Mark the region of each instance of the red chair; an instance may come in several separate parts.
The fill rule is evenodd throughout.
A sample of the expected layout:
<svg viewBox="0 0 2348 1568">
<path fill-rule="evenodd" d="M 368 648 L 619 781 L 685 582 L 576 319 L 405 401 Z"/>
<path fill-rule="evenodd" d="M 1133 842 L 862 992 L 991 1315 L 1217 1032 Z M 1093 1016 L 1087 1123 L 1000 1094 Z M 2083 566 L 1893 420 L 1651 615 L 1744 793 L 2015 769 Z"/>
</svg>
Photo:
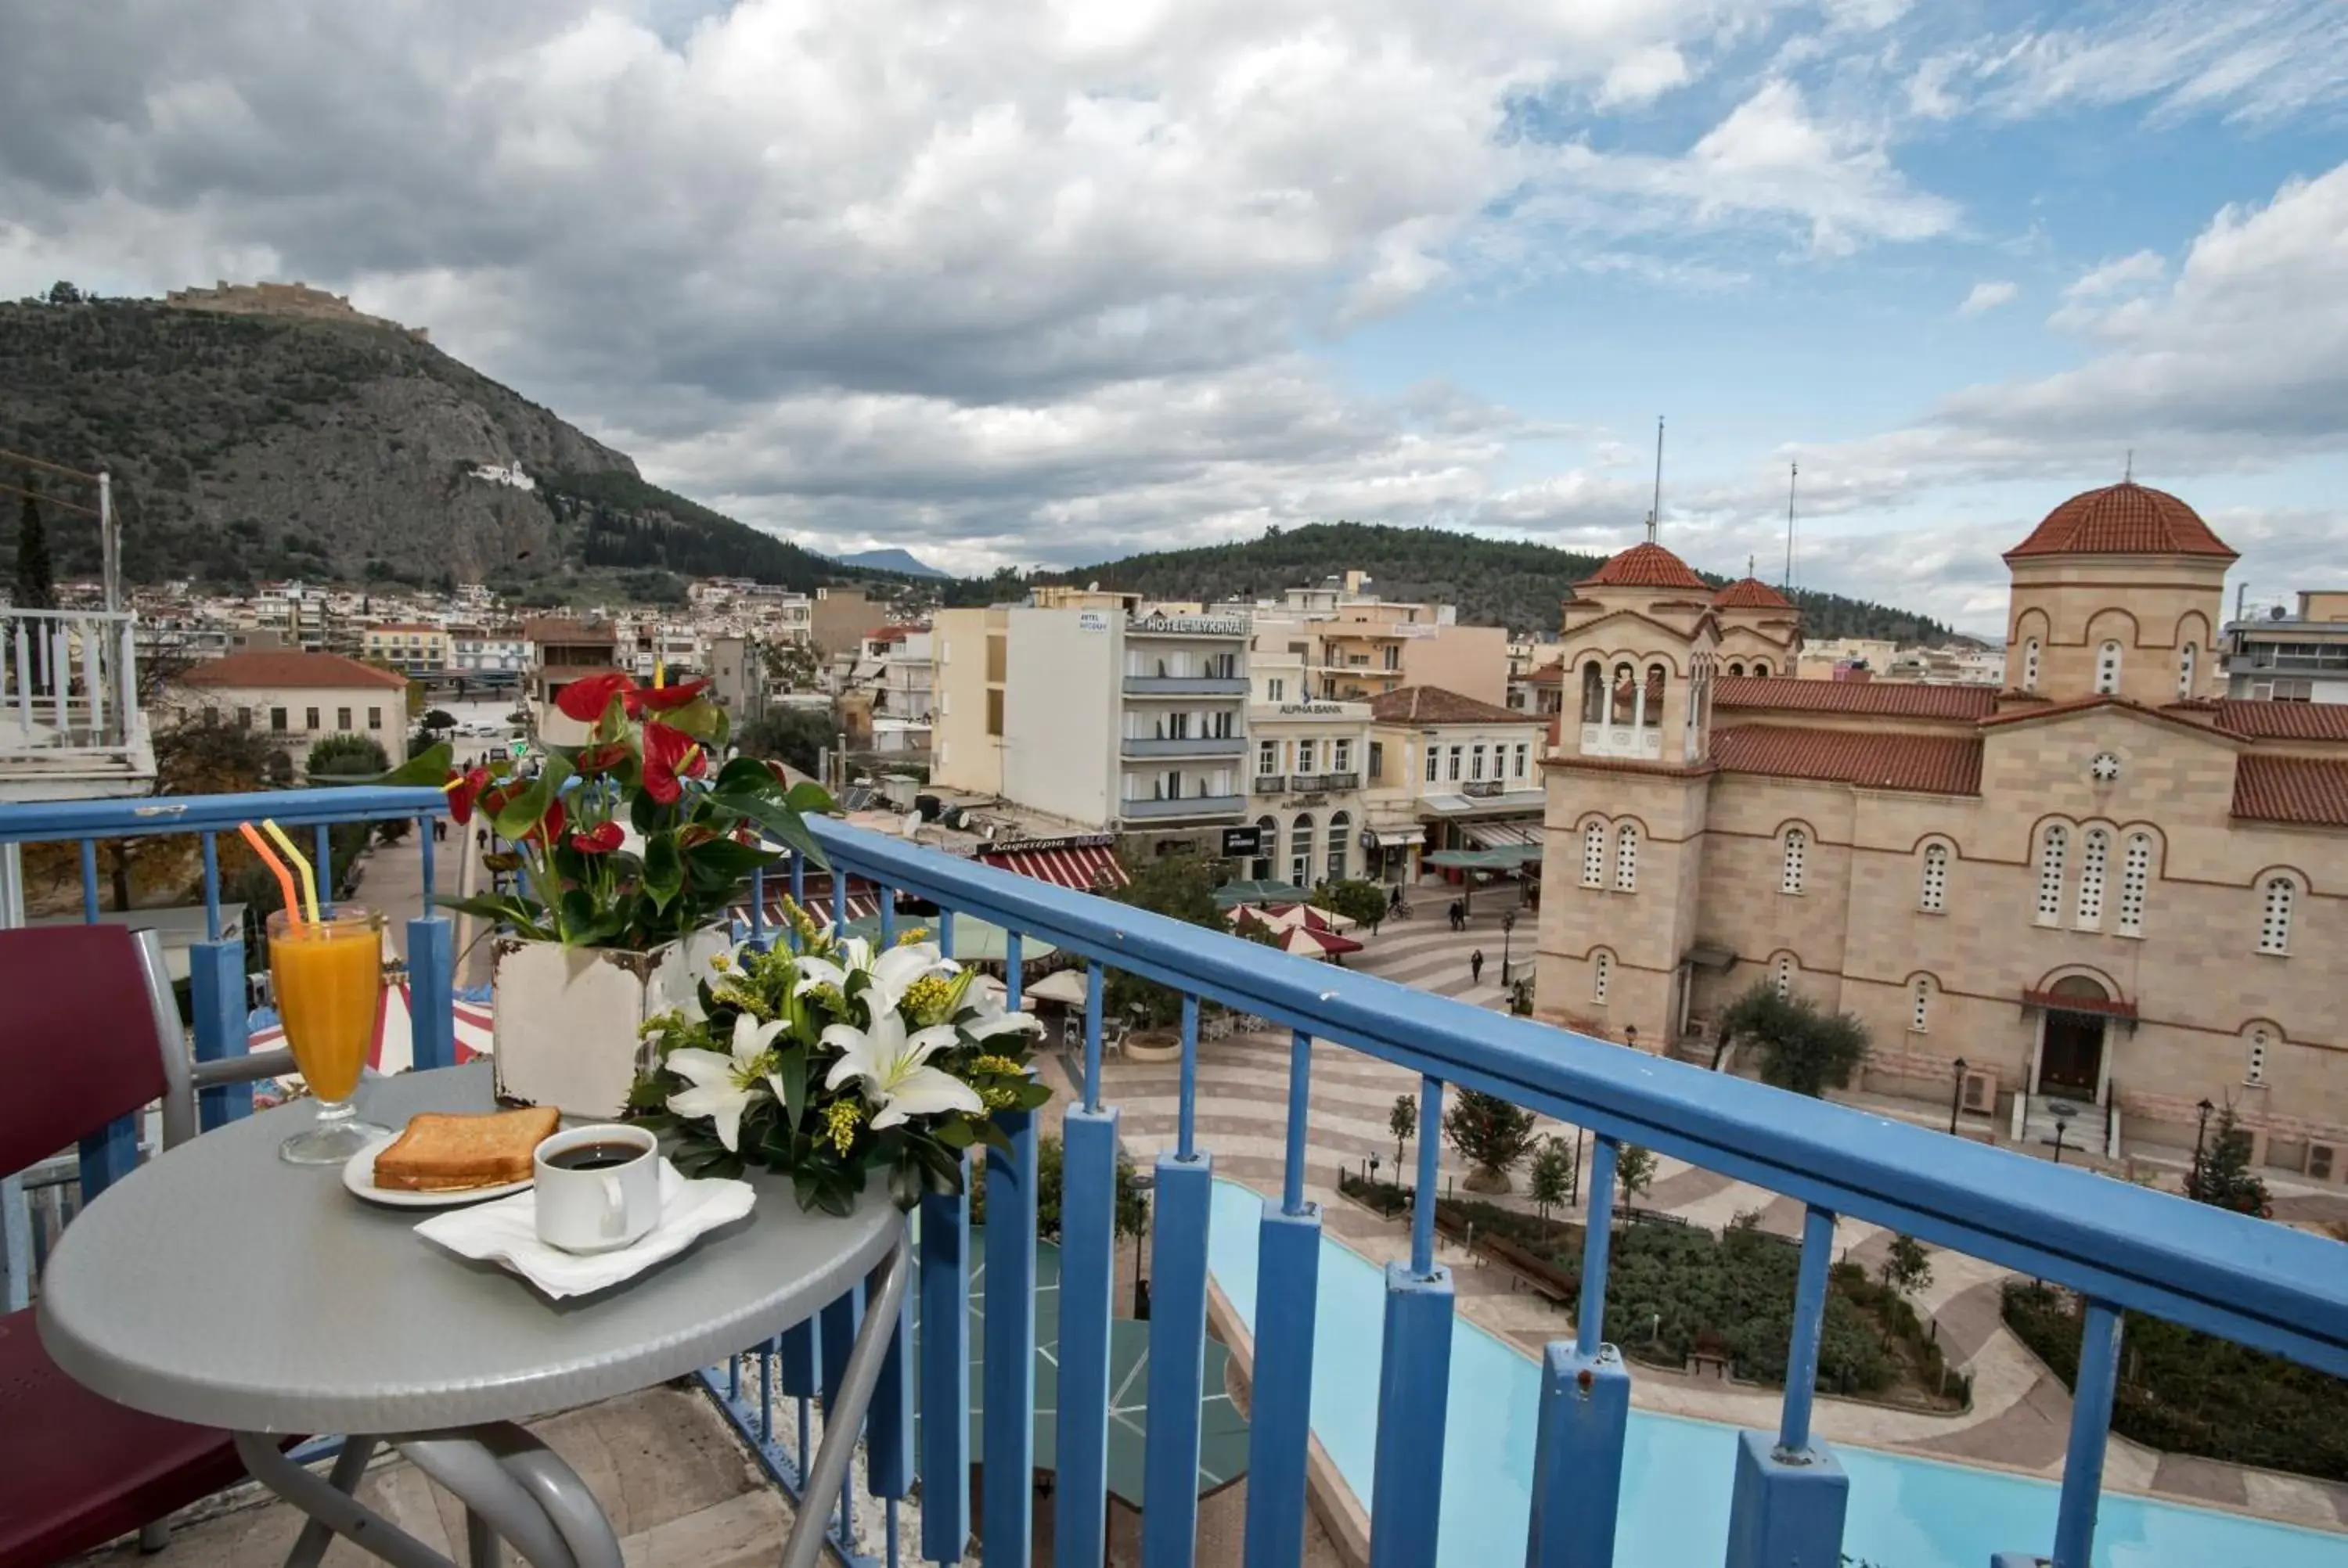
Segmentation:
<svg viewBox="0 0 2348 1568">
<path fill-rule="evenodd" d="M 80 1141 L 87 1204 L 137 1156 L 112 1125 L 160 1101 L 167 1147 L 196 1132 L 196 1089 L 291 1071 L 284 1052 L 191 1065 L 156 933 L 95 925 L 0 931 L 0 1175 L 15 1173 Z M 161 1545 L 160 1520 L 245 1476 L 228 1433 L 146 1415 L 89 1392 L 54 1367 L 39 1344 L 30 1309 L 0 1316 L 0 1568 L 39 1568 L 135 1531 L 149 1549 Z"/>
</svg>

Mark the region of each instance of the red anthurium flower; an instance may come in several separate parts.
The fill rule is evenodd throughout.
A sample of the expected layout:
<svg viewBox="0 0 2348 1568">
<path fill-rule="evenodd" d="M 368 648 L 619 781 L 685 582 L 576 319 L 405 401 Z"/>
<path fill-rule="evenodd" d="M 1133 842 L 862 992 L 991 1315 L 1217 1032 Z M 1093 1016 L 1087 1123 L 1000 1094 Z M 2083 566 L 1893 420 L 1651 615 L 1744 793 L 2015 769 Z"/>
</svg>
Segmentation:
<svg viewBox="0 0 2348 1568">
<path fill-rule="evenodd" d="M 647 712 L 665 712 L 685 705 L 694 701 L 709 684 L 708 679 L 701 679 L 675 685 L 649 688 L 633 688 L 625 693 L 626 712 L 630 717 L 641 718 Z"/>
<path fill-rule="evenodd" d="M 623 671 L 609 671 L 578 680 L 564 686 L 555 698 L 556 706 L 565 715 L 580 722 L 592 723 L 601 719 L 614 693 L 623 694 L 635 691 L 635 682 Z"/>
<path fill-rule="evenodd" d="M 653 720 L 644 724 L 644 789 L 658 803 L 664 805 L 675 804 L 682 795 L 681 778 L 704 776 L 707 768 L 707 754 L 693 738 L 681 731 Z"/>
<path fill-rule="evenodd" d="M 558 799 L 550 804 L 546 813 L 538 824 L 522 835 L 523 841 L 544 846 L 550 845 L 563 835 L 567 821 L 565 808 Z"/>
<path fill-rule="evenodd" d="M 601 773 L 615 767 L 632 754 L 630 747 L 624 743 L 612 743 L 582 748 L 574 764 L 575 771 L 583 774 Z"/>
<path fill-rule="evenodd" d="M 623 831 L 618 823 L 607 821 L 584 833 L 573 833 L 570 839 L 571 846 L 582 854 L 593 855 L 608 854 L 619 848 L 623 841 Z"/>
<path fill-rule="evenodd" d="M 452 817 L 460 825 L 469 823 L 476 801 L 488 785 L 489 776 L 487 768 L 476 767 L 462 774 L 452 769 L 443 787 L 448 797 Z"/>
</svg>

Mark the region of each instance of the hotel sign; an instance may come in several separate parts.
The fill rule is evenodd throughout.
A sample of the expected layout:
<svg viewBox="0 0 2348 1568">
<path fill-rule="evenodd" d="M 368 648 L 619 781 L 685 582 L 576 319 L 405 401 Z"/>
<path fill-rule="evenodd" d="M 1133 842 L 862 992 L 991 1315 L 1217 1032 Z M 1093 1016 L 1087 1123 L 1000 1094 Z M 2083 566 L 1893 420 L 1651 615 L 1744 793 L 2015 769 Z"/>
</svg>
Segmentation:
<svg viewBox="0 0 2348 1568">
<path fill-rule="evenodd" d="M 1145 619 L 1136 619 L 1128 621 L 1128 630 L 1138 633 L 1160 633 L 1203 634 L 1240 637 L 1248 636 L 1249 625 L 1245 619 L 1231 618 L 1152 616 Z"/>
<path fill-rule="evenodd" d="M 1109 617 L 1104 612 L 1089 610 L 1080 610 L 1077 616 L 1077 628 L 1080 632 L 1096 634 L 1107 632 L 1110 623 Z"/>
</svg>

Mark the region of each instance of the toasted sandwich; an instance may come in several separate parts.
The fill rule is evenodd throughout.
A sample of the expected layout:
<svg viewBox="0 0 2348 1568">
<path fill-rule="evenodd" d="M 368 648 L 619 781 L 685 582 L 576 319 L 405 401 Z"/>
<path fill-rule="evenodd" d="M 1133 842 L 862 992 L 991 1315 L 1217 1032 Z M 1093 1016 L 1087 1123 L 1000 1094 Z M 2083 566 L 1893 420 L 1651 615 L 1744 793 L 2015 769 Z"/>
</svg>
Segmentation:
<svg viewBox="0 0 2348 1568">
<path fill-rule="evenodd" d="M 534 1148 L 557 1130 L 560 1113 L 552 1107 L 535 1107 L 479 1114 L 420 1113 L 413 1117 L 401 1135 L 376 1156 L 373 1178 L 377 1188 L 410 1191 L 458 1191 L 530 1180 Z"/>
</svg>

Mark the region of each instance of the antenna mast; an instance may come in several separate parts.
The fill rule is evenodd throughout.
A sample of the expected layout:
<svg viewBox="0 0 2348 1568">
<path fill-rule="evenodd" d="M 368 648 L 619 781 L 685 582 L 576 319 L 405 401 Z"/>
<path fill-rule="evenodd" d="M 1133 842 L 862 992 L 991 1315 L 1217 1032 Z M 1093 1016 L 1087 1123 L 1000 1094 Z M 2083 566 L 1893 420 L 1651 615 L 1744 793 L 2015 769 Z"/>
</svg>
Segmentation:
<svg viewBox="0 0 2348 1568">
<path fill-rule="evenodd" d="M 1798 470 L 1798 464 L 1789 462 L 1788 500 L 1785 569 L 1781 586 L 1788 590 L 1792 588 L 1796 523 L 1796 501 Z"/>
<path fill-rule="evenodd" d="M 1663 465 L 1664 425 L 1663 416 L 1658 415 L 1658 422 L 1655 468 L 1653 504 L 1648 518 L 1647 539 L 1652 543 L 1657 540 L 1660 518 L 1660 491 Z"/>
</svg>

